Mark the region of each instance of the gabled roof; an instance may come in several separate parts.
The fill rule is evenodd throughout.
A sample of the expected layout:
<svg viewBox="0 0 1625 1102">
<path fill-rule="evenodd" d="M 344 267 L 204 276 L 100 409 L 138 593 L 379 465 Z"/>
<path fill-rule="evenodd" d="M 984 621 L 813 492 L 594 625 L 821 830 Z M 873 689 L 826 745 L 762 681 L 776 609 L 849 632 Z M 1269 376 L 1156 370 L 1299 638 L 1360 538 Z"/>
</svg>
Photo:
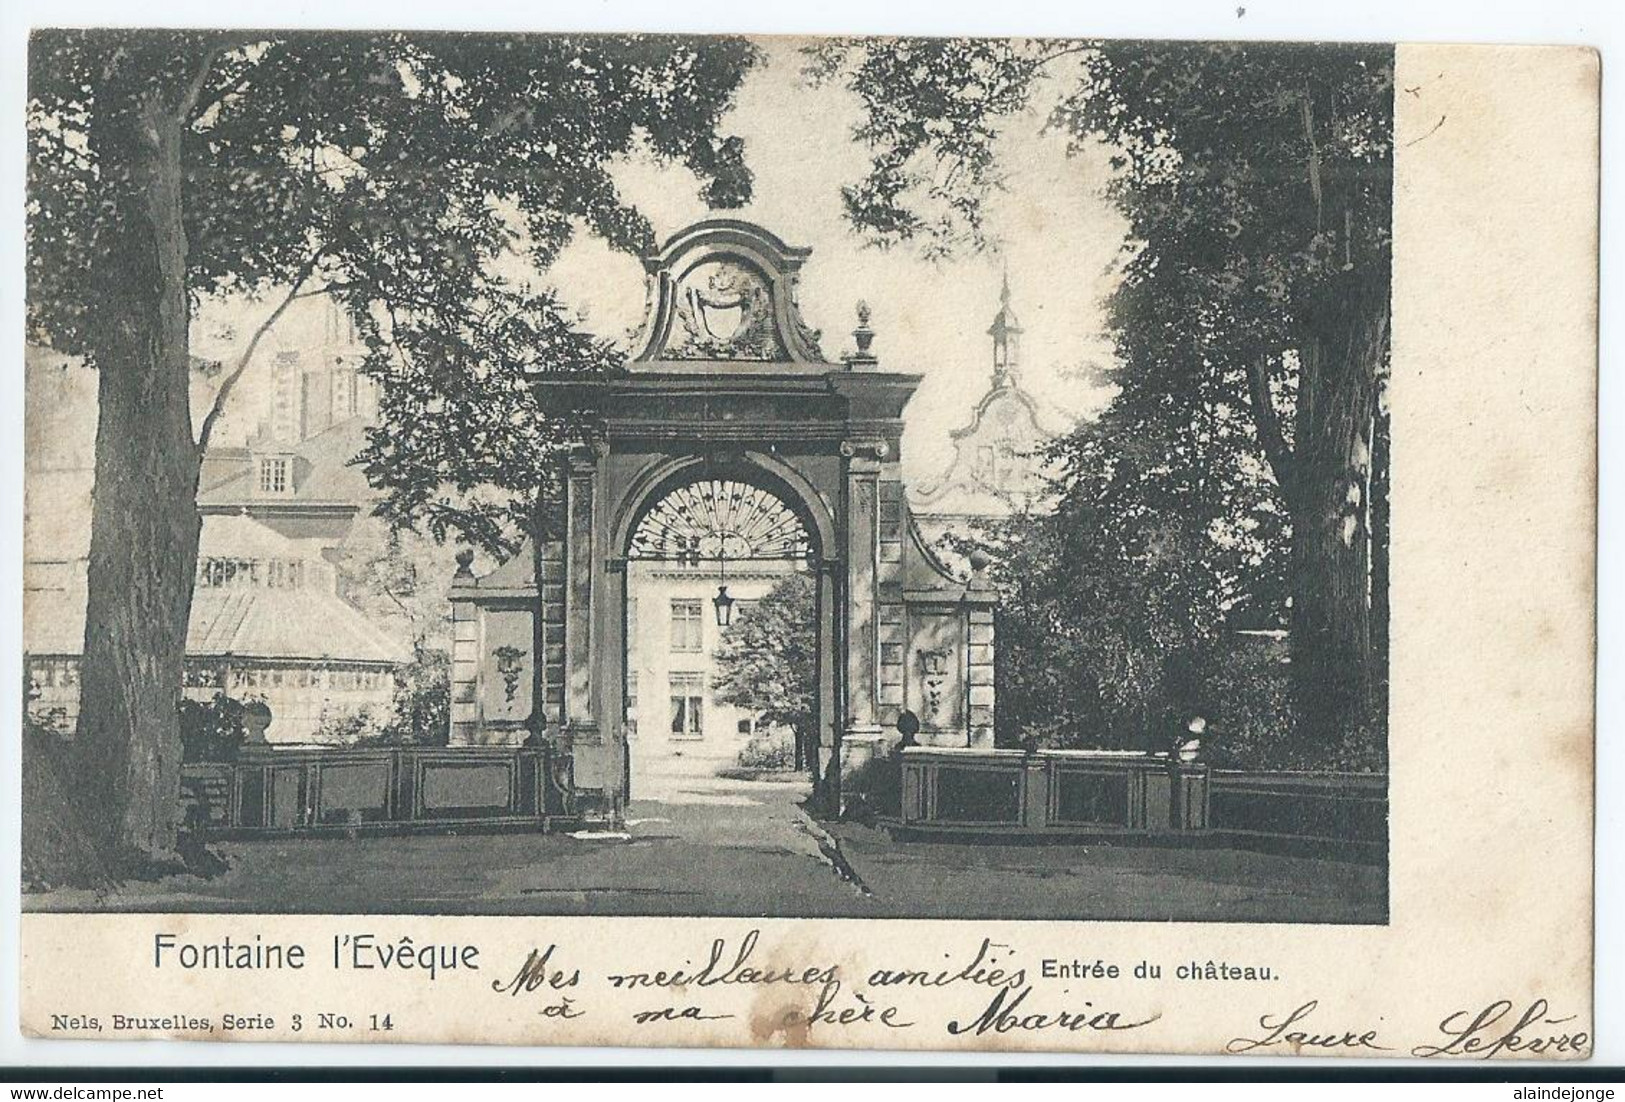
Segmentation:
<svg viewBox="0 0 1625 1102">
<path fill-rule="evenodd" d="M 996 383 L 985 392 L 974 408 L 969 423 L 949 433 L 955 444 L 955 456 L 940 478 L 924 486 L 910 495 L 911 506 L 922 515 L 956 515 L 989 516 L 1007 514 L 1024 505 L 1023 501 L 984 484 L 967 469 L 967 449 L 964 442 L 979 435 L 985 414 L 996 402 L 1011 401 L 1023 408 L 1037 438 L 1052 439 L 1056 434 L 1044 424 L 1035 401 L 1012 376 L 1003 383 Z"/>
<path fill-rule="evenodd" d="M 970 422 L 958 429 L 950 430 L 950 437 L 957 440 L 974 435 L 979 428 L 987 410 L 995 401 L 1005 398 L 1013 398 L 1025 407 L 1036 430 L 1043 436 L 1055 435 L 1042 425 L 1038 413 L 1038 408 L 1032 398 L 1012 376 L 1002 385 L 997 383 L 988 390 L 975 406 Z"/>
</svg>

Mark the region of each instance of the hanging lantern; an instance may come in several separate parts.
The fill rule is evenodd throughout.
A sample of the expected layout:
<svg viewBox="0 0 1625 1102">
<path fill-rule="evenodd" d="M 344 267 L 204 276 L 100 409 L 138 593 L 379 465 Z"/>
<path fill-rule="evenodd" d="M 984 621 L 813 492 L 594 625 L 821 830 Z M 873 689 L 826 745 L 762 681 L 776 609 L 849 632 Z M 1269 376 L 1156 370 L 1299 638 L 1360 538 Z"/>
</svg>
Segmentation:
<svg viewBox="0 0 1625 1102">
<path fill-rule="evenodd" d="M 729 595 L 726 580 L 727 558 L 727 536 L 723 534 L 718 542 L 719 589 L 712 601 L 715 610 L 716 622 L 720 629 L 730 627 L 735 599 Z"/>
<path fill-rule="evenodd" d="M 730 626 L 735 598 L 729 595 L 727 585 L 719 585 L 717 594 L 712 600 L 715 610 L 716 622 L 719 627 L 726 628 Z"/>
</svg>

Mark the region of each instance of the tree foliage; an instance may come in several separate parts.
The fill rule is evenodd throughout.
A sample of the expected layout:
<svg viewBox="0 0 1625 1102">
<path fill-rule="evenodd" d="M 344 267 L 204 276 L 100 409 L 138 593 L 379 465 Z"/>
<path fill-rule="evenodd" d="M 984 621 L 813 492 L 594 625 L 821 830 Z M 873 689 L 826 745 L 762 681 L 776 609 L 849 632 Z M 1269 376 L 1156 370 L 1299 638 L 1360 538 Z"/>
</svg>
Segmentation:
<svg viewBox="0 0 1625 1102">
<path fill-rule="evenodd" d="M 381 383 L 378 425 L 369 429 L 369 443 L 358 458 L 372 485 L 387 491 L 377 510 L 393 526 L 418 530 L 441 542 L 453 536 L 502 558 L 513 554 L 525 539 L 544 540 L 556 536 L 552 506 L 559 499 L 561 460 L 569 447 L 581 443 L 587 427 L 541 407 L 529 377 L 539 373 L 606 372 L 617 369 L 625 358 L 617 348 L 579 331 L 553 295 L 492 288 L 479 301 L 392 323 L 375 334 L 365 370 Z"/>
<path fill-rule="evenodd" d="M 450 728 L 450 656 L 445 650 L 417 648 L 411 662 L 397 670 L 391 704 L 387 709 L 364 708 L 340 711 L 324 716 L 312 739 L 320 744 L 356 748 L 406 746 L 443 746 L 447 744 Z"/>
<path fill-rule="evenodd" d="M 741 141 L 718 130 L 755 49 L 739 39 L 660 36 L 488 36 L 464 34 L 49 30 L 34 34 L 29 53 L 28 325 L 31 337 L 100 369 L 99 421 L 82 707 L 77 741 L 104 820 L 96 828 L 108 847 L 150 855 L 173 846 L 179 754 L 176 710 L 199 527 L 195 504 L 199 456 L 256 343 L 296 294 L 331 293 L 374 343 L 372 367 L 385 381 L 385 415 L 404 431 L 375 447 L 376 478 L 395 489 L 392 517 L 454 527 L 465 517 L 492 543 L 506 505 L 469 497 L 475 472 L 438 464 L 427 420 L 492 433 L 491 447 L 512 447 L 512 467 L 495 473 L 518 480 L 527 437 L 471 411 L 486 371 L 515 371 L 510 355 L 526 340 L 588 368 L 600 360 L 552 300 L 503 278 L 504 270 L 545 267 L 580 224 L 622 249 L 650 245 L 650 225 L 618 195 L 610 169 L 619 158 L 641 154 L 692 169 L 709 204 L 736 205 L 750 192 Z M 201 419 L 189 408 L 189 318 L 205 296 L 253 296 L 265 302 L 265 320 Z M 445 502 L 428 485 L 437 475 L 465 500 Z M 497 405 L 516 398 L 511 377 L 502 377 Z"/>
<path fill-rule="evenodd" d="M 718 700 L 753 712 L 762 723 L 789 727 L 804 746 L 813 744 L 816 709 L 816 655 L 815 590 L 811 579 L 800 573 L 785 577 L 757 602 L 740 610 L 733 624 L 725 631 L 715 657 L 714 691 Z"/>
<path fill-rule="evenodd" d="M 450 638 L 450 610 L 448 590 L 456 568 L 451 550 L 434 543 L 431 539 L 405 531 L 376 516 L 357 517 L 334 552 L 338 595 L 419 648 L 449 649 Z"/>
<path fill-rule="evenodd" d="M 1000 650 L 1008 659 L 1024 637 L 1037 651 L 1025 678 L 1042 679 L 1043 647 L 1074 647 L 1071 685 L 1100 685 L 1099 698 L 1158 711 L 1197 679 L 1189 670 L 1222 630 L 1291 625 L 1293 716 L 1302 739 L 1325 746 L 1380 729 L 1386 625 L 1372 622 L 1372 527 L 1372 459 L 1387 357 L 1392 167 L 1392 51 L 1378 46 L 1034 41 L 998 48 L 950 40 L 851 40 L 814 49 L 811 67 L 816 79 L 845 81 L 864 101 L 866 122 L 857 132 L 873 153 L 869 175 L 846 190 L 849 218 L 878 244 L 915 243 L 928 251 L 989 245 L 980 215 L 1006 183 L 998 167 L 998 136 L 1045 92 L 1053 99 L 1045 124 L 1074 150 L 1097 142 L 1111 150 L 1112 176 L 1079 185 L 1102 187 L 1131 224 L 1120 285 L 1108 303 L 1116 393 L 1104 414 L 1059 443 L 1060 513 L 994 534 L 1013 554 L 1010 586 L 1036 594 L 1025 623 L 1005 626 Z"/>
<path fill-rule="evenodd" d="M 184 110 L 182 156 L 187 293 L 264 292 L 313 275 L 328 276 L 359 315 L 377 300 L 405 309 L 472 301 L 490 276 L 492 259 L 521 240 L 536 266 L 545 267 L 581 222 L 619 248 L 640 249 L 653 242 L 648 222 L 618 196 L 609 170 L 615 159 L 641 150 L 693 169 L 714 205 L 736 205 L 750 193 L 741 140 L 717 136 L 717 126 L 755 52 L 742 40 L 643 36 L 527 36 L 62 30 L 36 33 L 30 48 L 30 320 L 59 351 L 95 355 L 101 318 L 82 290 L 110 238 L 132 229 L 117 193 L 131 186 L 129 165 L 110 160 L 96 141 L 100 127 L 134 122 L 125 115 L 153 98 Z"/>
</svg>

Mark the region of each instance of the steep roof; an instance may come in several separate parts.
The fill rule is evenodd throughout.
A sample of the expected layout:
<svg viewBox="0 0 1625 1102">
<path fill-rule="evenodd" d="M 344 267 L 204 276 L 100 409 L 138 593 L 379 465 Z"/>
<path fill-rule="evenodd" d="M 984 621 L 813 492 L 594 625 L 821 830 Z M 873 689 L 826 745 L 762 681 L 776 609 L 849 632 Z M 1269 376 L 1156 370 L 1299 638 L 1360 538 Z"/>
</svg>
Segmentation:
<svg viewBox="0 0 1625 1102">
<path fill-rule="evenodd" d="M 254 518 L 237 513 L 207 516 L 202 523 L 199 544 L 199 558 L 224 557 L 245 559 L 308 558 L 312 555 L 304 546 Z"/>
<path fill-rule="evenodd" d="M 277 450 L 276 454 L 287 454 L 303 461 L 291 494 L 268 497 L 256 492 L 256 472 L 246 460 L 241 471 L 218 482 L 200 493 L 198 499 L 200 507 L 252 505 L 256 506 L 334 504 L 363 506 L 378 495 L 368 484 L 363 470 L 351 463 L 367 444 L 366 418 L 354 417 L 337 424 L 295 445 Z"/>
<path fill-rule="evenodd" d="M 1012 334 L 1019 334 L 1023 331 L 1011 305 L 1011 290 L 1007 270 L 1003 277 L 1000 295 L 1000 308 L 987 332 L 991 336 L 999 338 Z"/>
<path fill-rule="evenodd" d="M 195 591 L 188 629 L 187 655 L 194 658 L 236 657 L 288 661 L 343 661 L 398 664 L 409 660 L 408 647 L 372 624 L 360 611 L 332 593 L 319 589 L 283 589 L 260 587 L 200 587 Z M 79 655 L 83 644 L 84 590 L 29 591 L 25 594 L 24 649 L 31 654 Z"/>
<path fill-rule="evenodd" d="M 408 660 L 407 648 L 337 595 L 317 576 L 324 565 L 300 543 L 251 518 L 232 514 L 205 517 L 200 538 L 200 558 L 291 559 L 307 561 L 307 583 L 299 588 L 240 585 L 195 588 L 186 651 L 192 657 L 235 656 L 285 660 L 339 660 L 394 663 Z M 79 654 L 82 644 L 86 597 L 82 567 L 45 578 L 34 588 L 25 588 L 24 648 L 34 654 Z"/>
<path fill-rule="evenodd" d="M 284 660 L 398 663 L 408 660 L 407 647 L 373 625 L 362 613 L 337 596 L 318 589 L 286 589 L 255 587 L 228 587 L 216 589 L 198 588 L 194 598 L 187 645 L 188 656 L 229 656 Z"/>
</svg>

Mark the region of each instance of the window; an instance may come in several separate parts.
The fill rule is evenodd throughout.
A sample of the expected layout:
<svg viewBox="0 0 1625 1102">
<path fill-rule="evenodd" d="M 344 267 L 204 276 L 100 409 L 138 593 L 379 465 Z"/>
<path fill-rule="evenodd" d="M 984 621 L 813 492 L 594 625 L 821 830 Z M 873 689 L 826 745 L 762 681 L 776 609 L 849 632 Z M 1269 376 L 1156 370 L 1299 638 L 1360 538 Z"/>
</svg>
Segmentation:
<svg viewBox="0 0 1625 1102">
<path fill-rule="evenodd" d="M 266 585 L 271 588 L 299 589 L 303 587 L 304 565 L 300 560 L 289 560 L 273 559 L 266 562 Z"/>
<path fill-rule="evenodd" d="M 289 465 L 287 458 L 262 458 L 259 463 L 259 489 L 261 493 L 276 494 L 286 493 L 289 489 L 288 469 Z"/>
<path fill-rule="evenodd" d="M 1020 452 L 1008 441 L 999 447 L 996 455 L 992 481 L 996 488 L 1008 491 L 1017 491 L 1023 488 L 1028 479 L 1028 467 L 1026 455 Z"/>
<path fill-rule="evenodd" d="M 628 727 L 628 733 L 635 735 L 638 711 L 638 698 L 639 678 L 637 669 L 628 669 L 626 673 L 625 710 L 625 720 Z"/>
<path fill-rule="evenodd" d="M 672 599 L 671 604 L 671 650 L 675 653 L 700 653 L 703 647 L 703 602 L 695 599 Z"/>
<path fill-rule="evenodd" d="M 673 738 L 698 739 L 703 737 L 703 701 L 704 675 L 696 672 L 683 673 L 673 673 L 669 675 L 671 710 L 670 734 Z"/>
<path fill-rule="evenodd" d="M 78 682 L 78 667 L 76 659 L 47 659 L 30 661 L 30 677 L 36 688 L 59 687 L 71 687 Z"/>
<path fill-rule="evenodd" d="M 736 730 L 739 735 L 748 737 L 754 735 L 756 722 L 754 718 L 745 718 L 737 721 Z"/>
<path fill-rule="evenodd" d="M 258 562 L 254 560 L 209 557 L 199 561 L 198 584 L 206 587 L 217 588 L 237 584 L 258 585 Z"/>
</svg>

